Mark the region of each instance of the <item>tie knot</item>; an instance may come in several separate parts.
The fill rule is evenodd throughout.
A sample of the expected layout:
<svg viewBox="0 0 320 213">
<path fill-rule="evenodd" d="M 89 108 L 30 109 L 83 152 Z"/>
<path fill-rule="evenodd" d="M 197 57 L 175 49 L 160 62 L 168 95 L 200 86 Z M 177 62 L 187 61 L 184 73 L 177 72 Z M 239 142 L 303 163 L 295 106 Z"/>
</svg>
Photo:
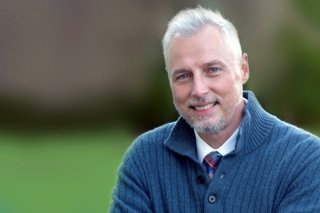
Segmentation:
<svg viewBox="0 0 320 213">
<path fill-rule="evenodd" d="M 222 157 L 223 156 L 219 153 L 220 152 L 214 151 L 205 156 L 204 161 L 209 166 L 212 168 L 216 168 L 220 161 Z"/>
</svg>

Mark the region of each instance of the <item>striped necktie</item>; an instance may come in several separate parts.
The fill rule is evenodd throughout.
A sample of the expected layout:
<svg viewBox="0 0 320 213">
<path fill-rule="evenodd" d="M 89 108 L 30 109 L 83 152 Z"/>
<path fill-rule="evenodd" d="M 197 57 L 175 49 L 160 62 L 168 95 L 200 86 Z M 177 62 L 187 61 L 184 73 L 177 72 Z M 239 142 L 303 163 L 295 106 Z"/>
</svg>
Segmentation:
<svg viewBox="0 0 320 213">
<path fill-rule="evenodd" d="M 215 151 L 214 151 L 205 156 L 203 163 L 206 167 L 207 172 L 209 180 L 211 180 L 212 179 L 215 172 L 220 161 L 222 157 L 222 156 L 219 152 Z"/>
</svg>

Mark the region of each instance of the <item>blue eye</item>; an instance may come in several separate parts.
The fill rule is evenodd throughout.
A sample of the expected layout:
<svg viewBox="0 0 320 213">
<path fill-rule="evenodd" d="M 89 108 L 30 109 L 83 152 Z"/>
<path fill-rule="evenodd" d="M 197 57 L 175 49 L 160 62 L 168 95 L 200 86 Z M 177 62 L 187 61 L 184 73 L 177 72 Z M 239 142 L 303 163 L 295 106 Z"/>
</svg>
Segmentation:
<svg viewBox="0 0 320 213">
<path fill-rule="evenodd" d="M 220 70 L 220 68 L 216 67 L 212 67 L 208 68 L 208 71 L 211 72 L 216 72 Z"/>
</svg>

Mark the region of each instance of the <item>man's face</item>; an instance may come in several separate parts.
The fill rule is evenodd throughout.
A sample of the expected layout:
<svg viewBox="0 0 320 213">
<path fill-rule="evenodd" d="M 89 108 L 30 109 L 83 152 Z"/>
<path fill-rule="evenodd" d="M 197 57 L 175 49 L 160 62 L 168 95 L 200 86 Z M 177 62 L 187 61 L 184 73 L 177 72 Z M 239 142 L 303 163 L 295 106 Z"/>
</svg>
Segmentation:
<svg viewBox="0 0 320 213">
<path fill-rule="evenodd" d="M 219 29 L 213 26 L 207 26 L 200 31 L 189 37 L 178 36 L 172 39 L 169 49 L 167 69 L 175 107 L 183 118 L 200 133 L 216 133 L 225 128 L 231 123 L 235 116 L 236 110 L 241 102 L 242 98 L 242 86 L 248 80 L 249 74 L 247 59 L 246 55 L 242 56 L 241 61 L 236 59 L 229 48 L 226 44 Z"/>
</svg>

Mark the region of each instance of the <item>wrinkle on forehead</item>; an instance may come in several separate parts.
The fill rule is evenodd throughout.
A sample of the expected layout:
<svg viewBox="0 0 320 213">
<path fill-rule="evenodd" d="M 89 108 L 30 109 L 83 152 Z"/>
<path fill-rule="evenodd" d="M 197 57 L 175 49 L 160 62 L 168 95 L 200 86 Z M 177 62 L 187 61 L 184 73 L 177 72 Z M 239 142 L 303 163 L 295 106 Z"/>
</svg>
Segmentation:
<svg viewBox="0 0 320 213">
<path fill-rule="evenodd" d="M 187 67 L 198 66 L 203 66 L 203 64 L 209 63 L 213 61 L 218 61 L 224 64 L 234 64 L 235 58 L 230 47 L 226 43 L 222 35 L 221 31 L 217 27 L 207 26 L 207 27 L 191 36 L 187 37 L 182 36 L 178 36 L 172 39 L 169 49 L 169 57 L 167 70 L 172 73 L 173 70 L 180 69 L 187 69 Z"/>
</svg>

